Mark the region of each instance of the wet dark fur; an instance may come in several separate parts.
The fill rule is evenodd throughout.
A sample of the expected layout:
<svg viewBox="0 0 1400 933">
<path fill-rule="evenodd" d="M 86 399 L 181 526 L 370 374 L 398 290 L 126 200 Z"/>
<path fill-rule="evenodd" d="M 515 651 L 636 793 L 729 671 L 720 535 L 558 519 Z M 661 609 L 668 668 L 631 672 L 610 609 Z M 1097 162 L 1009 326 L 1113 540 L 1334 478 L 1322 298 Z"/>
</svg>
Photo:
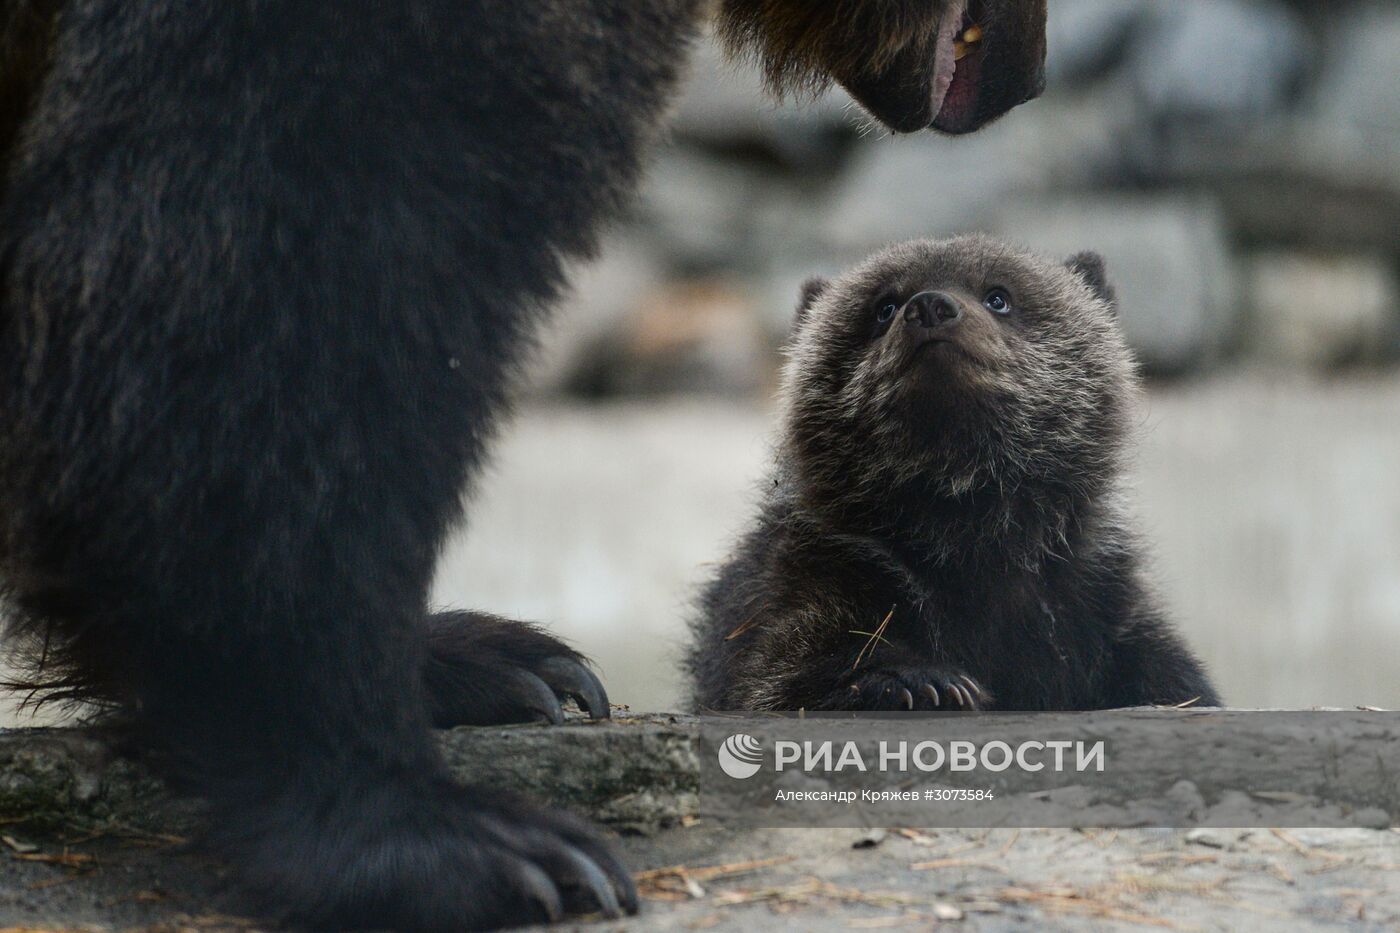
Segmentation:
<svg viewBox="0 0 1400 933">
<path fill-rule="evenodd" d="M 757 522 L 703 596 L 689 663 L 696 707 L 718 709 L 1091 709 L 1157 703 L 1220 702 L 1204 671 L 1168 625 L 1143 576 L 1140 552 L 1119 488 L 1136 384 L 1132 361 L 1120 337 L 1101 260 L 1087 253 L 1060 267 L 982 237 L 894 246 L 834 282 L 809 285 L 785 376 L 785 408 L 778 465 Z M 933 289 L 962 305 L 948 343 L 920 344 L 877 323 L 877 309 Z M 1013 296 L 1013 312 L 1003 318 L 981 306 L 984 294 L 1001 286 Z"/>
<path fill-rule="evenodd" d="M 585 256 L 631 187 L 704 6 L 699 0 L 311 2 L 257 0 L 7 0 L 0 8 L 0 553 L 11 645 L 28 661 L 27 684 L 42 696 L 99 701 L 116 709 L 171 779 L 211 800 L 213 848 L 229 857 L 252 910 L 314 928 L 456 929 L 551 919 L 569 911 L 634 909 L 633 883 L 599 836 L 580 822 L 497 790 L 453 785 L 428 726 L 557 717 L 563 696 L 606 716 L 606 697 L 575 651 L 526 624 L 463 612 L 429 616 L 425 608 L 436 556 L 478 466 L 533 328 L 562 289 L 564 260 Z M 877 49 L 887 38 L 845 35 L 843 41 Z"/>
</svg>

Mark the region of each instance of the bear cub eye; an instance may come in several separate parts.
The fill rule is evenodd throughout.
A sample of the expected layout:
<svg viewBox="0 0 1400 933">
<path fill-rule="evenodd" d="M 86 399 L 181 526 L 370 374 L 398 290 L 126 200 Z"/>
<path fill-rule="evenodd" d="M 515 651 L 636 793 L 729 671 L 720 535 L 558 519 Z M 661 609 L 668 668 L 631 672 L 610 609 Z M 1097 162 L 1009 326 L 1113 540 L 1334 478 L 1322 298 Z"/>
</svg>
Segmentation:
<svg viewBox="0 0 1400 933">
<path fill-rule="evenodd" d="M 1009 314 L 1012 309 L 1011 297 L 1005 289 L 999 288 L 994 288 L 987 293 L 983 300 L 984 306 L 996 314 L 1003 315 Z"/>
<path fill-rule="evenodd" d="M 881 324 L 885 324 L 891 321 L 899 309 L 895 302 L 886 302 L 881 305 L 877 314 L 877 322 Z"/>
</svg>

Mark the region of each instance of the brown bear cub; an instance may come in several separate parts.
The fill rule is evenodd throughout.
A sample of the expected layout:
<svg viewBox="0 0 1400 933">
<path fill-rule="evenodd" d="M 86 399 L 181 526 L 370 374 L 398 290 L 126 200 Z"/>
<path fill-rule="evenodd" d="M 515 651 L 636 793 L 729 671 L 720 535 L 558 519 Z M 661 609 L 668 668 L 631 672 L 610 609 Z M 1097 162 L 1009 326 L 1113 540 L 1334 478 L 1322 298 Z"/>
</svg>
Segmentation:
<svg viewBox="0 0 1400 933">
<path fill-rule="evenodd" d="M 833 281 L 807 283 L 784 377 L 784 411 L 777 467 L 756 525 L 705 592 L 688 661 L 698 708 L 733 710 L 1073 710 L 1156 704 L 1219 705 L 1218 696 L 1201 666 L 1166 622 L 1143 577 L 1141 556 L 1123 501 L 1121 474 L 1138 383 L 1099 256 L 1087 252 L 1057 265 L 982 236 L 894 245 Z"/>
</svg>

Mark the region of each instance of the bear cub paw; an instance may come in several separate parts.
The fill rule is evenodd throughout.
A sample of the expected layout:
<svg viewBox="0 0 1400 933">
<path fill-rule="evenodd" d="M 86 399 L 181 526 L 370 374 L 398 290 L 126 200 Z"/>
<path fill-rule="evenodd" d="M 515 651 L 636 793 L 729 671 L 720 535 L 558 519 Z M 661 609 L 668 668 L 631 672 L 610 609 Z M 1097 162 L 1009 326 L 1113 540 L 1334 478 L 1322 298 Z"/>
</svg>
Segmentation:
<svg viewBox="0 0 1400 933">
<path fill-rule="evenodd" d="M 952 669 L 936 667 L 881 668 L 856 675 L 831 695 L 829 708 L 846 710 L 969 711 L 988 709 L 994 697 L 971 676 Z"/>
</svg>

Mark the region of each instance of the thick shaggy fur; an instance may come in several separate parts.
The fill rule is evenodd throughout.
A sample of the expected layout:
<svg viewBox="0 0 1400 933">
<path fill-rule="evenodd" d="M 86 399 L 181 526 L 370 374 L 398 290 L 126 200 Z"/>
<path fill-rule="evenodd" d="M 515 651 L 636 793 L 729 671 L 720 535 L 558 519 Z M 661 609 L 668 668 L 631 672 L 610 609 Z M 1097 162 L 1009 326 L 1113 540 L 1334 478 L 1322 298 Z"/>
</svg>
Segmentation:
<svg viewBox="0 0 1400 933">
<path fill-rule="evenodd" d="M 11 155 L 0 222 L 0 550 L 14 642 L 39 663 L 37 685 L 118 704 L 173 779 L 212 800 L 212 846 L 232 860 L 253 909 L 317 928 L 461 929 L 636 906 L 630 877 L 588 826 L 500 791 L 454 787 L 429 732 L 430 721 L 506 721 L 553 713 L 549 695 L 593 692 L 570 649 L 532 628 L 461 615 L 428 621 L 425 609 L 436 556 L 492 429 L 531 329 L 562 285 L 562 258 L 589 252 L 599 220 L 619 207 L 678 73 L 698 2 L 488 4 L 457 0 L 392 3 L 231 3 L 226 0 L 72 0 L 53 23 L 54 42 L 28 44 L 49 61 Z"/>
<path fill-rule="evenodd" d="M 253 910 L 308 926 L 446 930 L 546 920 L 579 909 L 615 915 L 636 906 L 631 879 L 590 827 L 496 789 L 453 785 L 429 726 L 557 718 L 565 696 L 605 717 L 607 697 L 575 651 L 534 627 L 485 615 L 425 610 L 436 556 L 481 459 L 534 326 L 561 290 L 564 260 L 587 255 L 634 180 L 705 4 L 698 0 L 426 0 L 307 2 L 280 0 L 8 0 L 0 5 L 0 552 L 10 642 L 31 665 L 26 684 L 44 695 L 110 704 L 174 781 L 210 799 L 213 847 L 228 857 Z M 896 39 L 842 32 L 851 61 Z M 1040 64 L 1029 59 L 1017 83 L 1034 85 Z M 935 62 L 917 61 L 910 82 L 925 82 Z M 999 113 L 978 95 L 978 121 Z"/>
<path fill-rule="evenodd" d="M 888 68 L 899 54 L 911 48 L 931 59 L 939 21 L 956 4 L 955 0 L 823 0 L 801 4 L 784 3 L 779 0 L 726 0 L 720 35 L 734 51 L 750 55 L 761 64 L 772 88 L 779 92 L 820 91 L 830 84 L 834 74 L 853 74 L 863 70 L 877 73 Z M 850 40 L 852 36 L 879 36 L 879 45 L 864 50 Z"/>
<path fill-rule="evenodd" d="M 809 285 L 786 368 L 779 462 L 756 524 L 704 595 L 689 662 L 696 707 L 718 709 L 1085 709 L 1156 703 L 1219 703 L 1202 669 L 1165 621 L 1147 586 L 1119 484 L 1136 384 L 1133 363 L 1120 335 L 1100 259 L 1088 253 L 1058 266 L 981 237 L 907 243 L 882 252 L 832 283 Z M 919 293 L 945 296 L 960 311 L 940 332 L 947 342 L 921 342 L 929 327 L 911 311 Z M 993 288 L 1010 295 L 1011 313 L 997 315 L 981 303 Z M 892 322 L 880 323 L 879 308 L 900 307 Z"/>
<path fill-rule="evenodd" d="M 56 30 L 54 14 L 63 0 L 7 0 L 6 6 L 0 10 L 0 154 L 10 151 L 15 135 L 28 112 L 34 95 L 46 69 Z M 0 192 L 3 192 L 4 177 L 0 171 Z"/>
</svg>

